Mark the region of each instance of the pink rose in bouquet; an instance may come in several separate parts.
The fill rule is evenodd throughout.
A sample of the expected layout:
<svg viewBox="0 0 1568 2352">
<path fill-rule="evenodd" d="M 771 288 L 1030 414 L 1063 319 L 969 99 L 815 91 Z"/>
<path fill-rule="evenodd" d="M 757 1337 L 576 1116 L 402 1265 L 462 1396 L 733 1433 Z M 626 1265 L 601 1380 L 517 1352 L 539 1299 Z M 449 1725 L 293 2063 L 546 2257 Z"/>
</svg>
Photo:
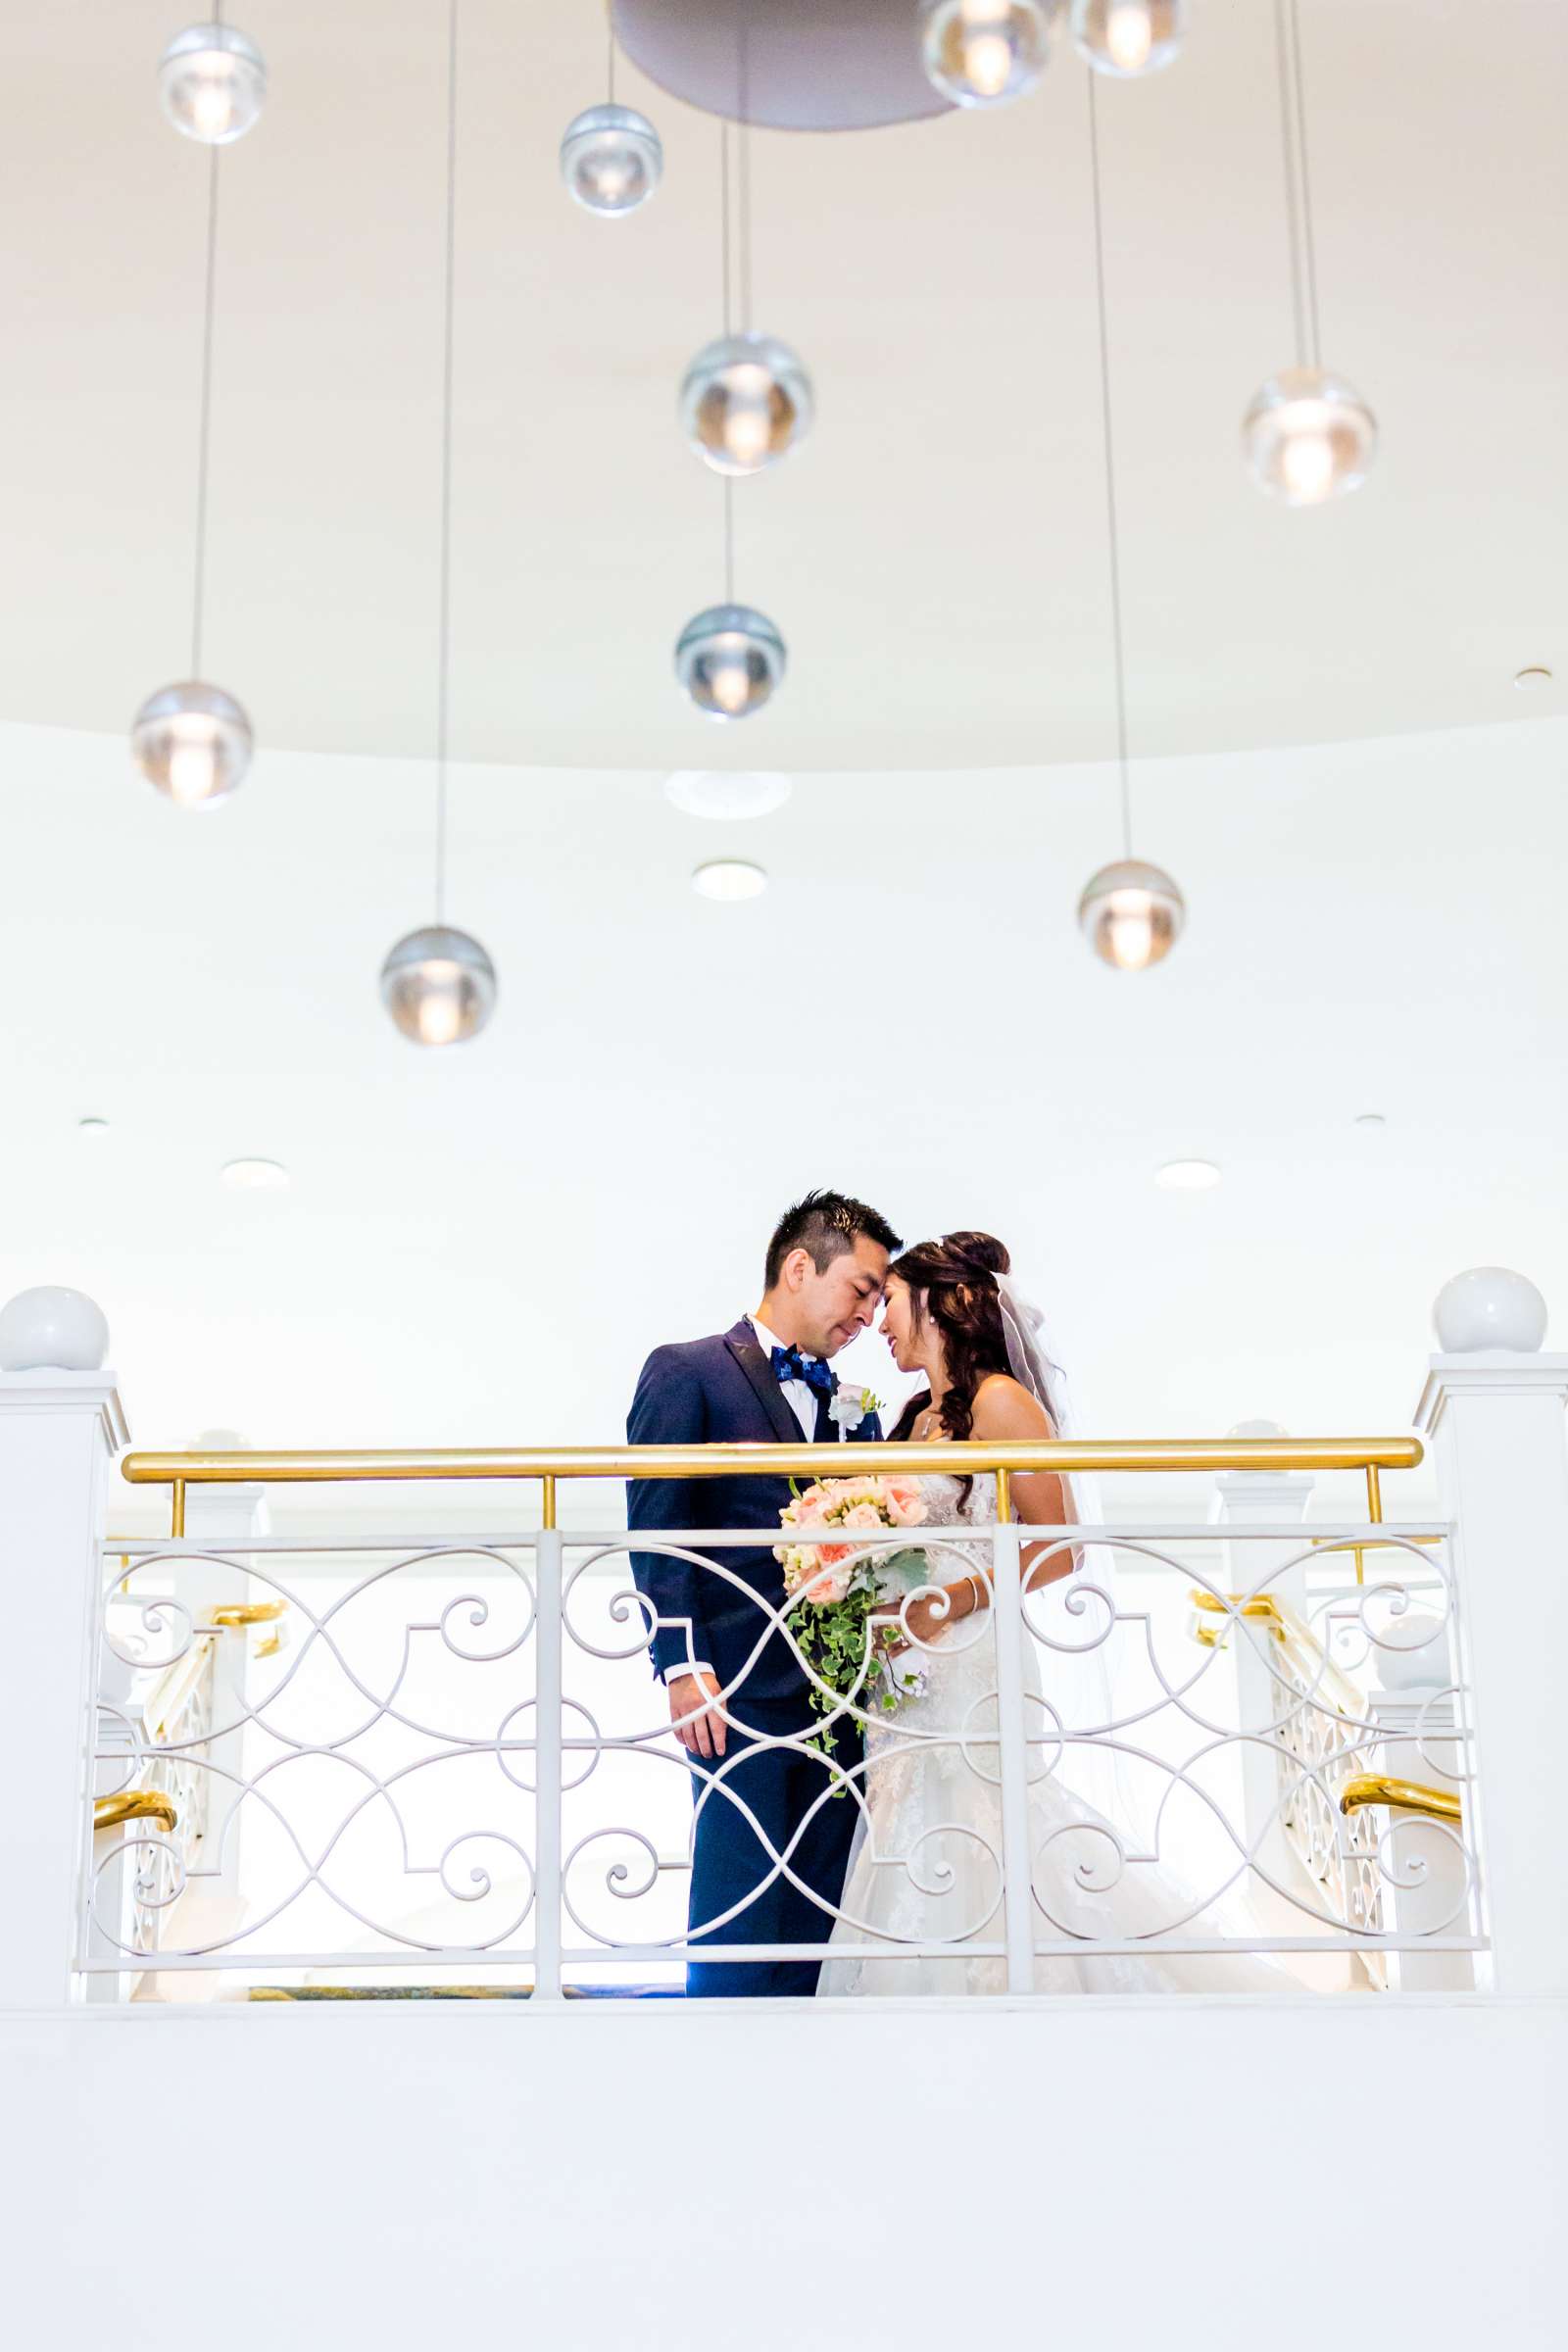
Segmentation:
<svg viewBox="0 0 1568 2352">
<path fill-rule="evenodd" d="M 787 1625 L 809 1674 L 812 1709 L 830 1719 L 870 1705 L 867 1688 L 874 1663 L 870 1618 L 879 1604 L 879 1574 L 897 1553 L 841 1539 L 916 1526 L 928 1517 L 920 1481 L 859 1476 L 820 1481 L 800 1493 L 780 1515 L 790 1540 L 775 1547 L 792 1606 Z M 888 1677 L 880 1686 L 880 1705 L 889 1709 L 914 1690 Z M 830 1730 L 816 1734 L 816 1743 L 831 1754 Z"/>
</svg>

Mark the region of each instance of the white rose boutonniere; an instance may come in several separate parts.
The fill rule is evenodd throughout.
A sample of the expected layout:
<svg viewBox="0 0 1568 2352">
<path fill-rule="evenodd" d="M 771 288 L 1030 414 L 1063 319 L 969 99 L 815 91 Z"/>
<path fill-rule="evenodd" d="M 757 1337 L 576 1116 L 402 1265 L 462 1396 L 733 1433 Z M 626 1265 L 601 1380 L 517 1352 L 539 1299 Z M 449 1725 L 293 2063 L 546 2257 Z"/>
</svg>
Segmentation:
<svg viewBox="0 0 1568 2352">
<path fill-rule="evenodd" d="M 840 1383 L 829 1403 L 829 1416 L 846 1438 L 867 1418 L 881 1409 L 879 1399 L 866 1388 Z"/>
</svg>

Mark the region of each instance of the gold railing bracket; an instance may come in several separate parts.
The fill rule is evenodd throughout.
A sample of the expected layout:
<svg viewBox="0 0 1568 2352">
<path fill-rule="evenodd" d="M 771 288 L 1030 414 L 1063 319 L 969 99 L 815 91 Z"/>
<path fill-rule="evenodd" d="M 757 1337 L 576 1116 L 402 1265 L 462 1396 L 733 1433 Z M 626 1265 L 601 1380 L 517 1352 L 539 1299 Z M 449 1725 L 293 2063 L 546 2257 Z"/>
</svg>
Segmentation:
<svg viewBox="0 0 1568 2352">
<path fill-rule="evenodd" d="M 1455 1825 L 1462 1821 L 1462 1799 L 1459 1793 L 1382 1775 L 1366 1774 L 1348 1779 L 1342 1790 L 1339 1805 L 1347 1816 L 1364 1808 L 1380 1806 L 1394 1812 L 1424 1816 Z"/>
<path fill-rule="evenodd" d="M 93 1824 L 95 1832 L 116 1828 L 129 1821 L 144 1819 L 156 1821 L 167 1834 L 172 1835 L 177 1825 L 177 1810 L 172 1799 L 161 1790 L 131 1789 L 95 1799 Z"/>
</svg>

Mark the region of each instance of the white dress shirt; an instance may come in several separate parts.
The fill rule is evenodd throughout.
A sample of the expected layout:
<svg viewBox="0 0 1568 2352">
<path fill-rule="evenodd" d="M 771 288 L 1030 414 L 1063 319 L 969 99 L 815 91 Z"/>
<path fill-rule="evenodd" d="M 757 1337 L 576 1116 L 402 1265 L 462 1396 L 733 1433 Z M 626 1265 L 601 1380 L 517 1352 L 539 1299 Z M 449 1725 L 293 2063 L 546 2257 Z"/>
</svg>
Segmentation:
<svg viewBox="0 0 1568 2352">
<path fill-rule="evenodd" d="M 814 1443 L 817 1413 L 817 1396 L 814 1390 L 804 1380 L 792 1379 L 777 1384 L 801 1425 L 803 1437 L 808 1443 Z M 784 1345 L 755 1314 L 747 1317 L 771 1372 L 771 1350 Z M 690 1674 L 711 1674 L 711 1667 L 704 1661 L 693 1665 L 680 1665 L 667 1670 L 665 1677 L 666 1686 L 679 1676 Z M 841 1440 L 845 1433 L 841 1425 L 836 1433 Z"/>
</svg>

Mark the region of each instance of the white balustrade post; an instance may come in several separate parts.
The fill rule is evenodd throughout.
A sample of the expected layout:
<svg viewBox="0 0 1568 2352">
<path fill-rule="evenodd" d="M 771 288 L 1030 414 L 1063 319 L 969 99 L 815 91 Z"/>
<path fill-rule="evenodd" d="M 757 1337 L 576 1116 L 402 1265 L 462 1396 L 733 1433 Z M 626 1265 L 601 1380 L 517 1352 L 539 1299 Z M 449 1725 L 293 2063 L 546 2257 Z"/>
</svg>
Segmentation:
<svg viewBox="0 0 1568 2352">
<path fill-rule="evenodd" d="M 113 1372 L 99 1370 L 108 1336 L 99 1311 L 75 1293 L 33 1292 L 12 1301 L 0 1316 L 0 1606 L 14 1637 L 7 1690 L 8 1748 L 18 1778 L 7 1812 L 5 1866 L 0 1871 L 0 2007 L 54 2007 L 72 1998 L 78 1892 L 90 1848 L 91 1678 L 109 1466 L 128 1437 Z M 57 1357 L 67 1368 L 37 1362 L 40 1355 Z"/>
<path fill-rule="evenodd" d="M 1281 1816 L 1282 1783 L 1278 1756 L 1255 1740 L 1244 1740 L 1237 1749 L 1242 1781 L 1242 1815 L 1248 1845 L 1269 1876 L 1286 1886 L 1301 1876 Z M 1209 1519 L 1222 1529 L 1274 1526 L 1302 1528 L 1316 1481 L 1307 1473 L 1233 1472 L 1216 1475 Z M 1277 1540 L 1264 1538 L 1226 1542 L 1224 1548 L 1227 1589 L 1238 1595 L 1259 1590 L 1303 1616 L 1306 1598 L 1305 1532 Z M 1239 1728 L 1244 1732 L 1263 1732 L 1280 1720 L 1288 1702 L 1285 1687 L 1270 1667 L 1266 1624 L 1245 1622 L 1231 1631 L 1230 1645 L 1235 1658 Z M 1250 1422 L 1232 1430 L 1233 1438 L 1285 1436 L 1274 1422 Z"/>
<path fill-rule="evenodd" d="M 534 1999 L 561 1999 L 562 1823 L 564 1711 L 562 1698 L 564 1541 L 561 1530 L 551 1523 L 540 1530 L 536 1547 L 536 1673 L 534 1777 L 536 1796 L 534 1930 L 535 1947 Z M 548 1492 L 546 1518 L 554 1520 L 554 1497 Z"/>
<path fill-rule="evenodd" d="M 1033 1990 L 1033 1893 L 1028 1809 L 1028 1727 L 1025 1721 L 1020 1540 L 1017 1527 L 999 1518 L 994 1537 L 993 1579 L 993 1623 L 997 1684 L 1007 1991 L 1025 1994 Z M 999 1495 L 999 1512 L 1006 1506 Z"/>
<path fill-rule="evenodd" d="M 1493 1945 L 1493 1983 L 1504 1994 L 1544 1995 L 1568 1993 L 1568 1875 L 1561 1863 L 1561 1810 L 1553 1773 L 1568 1637 L 1568 1355 L 1539 1353 L 1545 1327 L 1544 1301 L 1524 1278 L 1497 1268 L 1478 1268 L 1453 1279 L 1440 1296 L 1434 1314 L 1442 1352 L 1433 1356 L 1415 1419 L 1435 1450 L 1446 1514 L 1452 1522 L 1461 1673 L 1469 1688 L 1477 1780 L 1463 1789 L 1467 1839 L 1479 1852 L 1483 1898 Z"/>
</svg>

